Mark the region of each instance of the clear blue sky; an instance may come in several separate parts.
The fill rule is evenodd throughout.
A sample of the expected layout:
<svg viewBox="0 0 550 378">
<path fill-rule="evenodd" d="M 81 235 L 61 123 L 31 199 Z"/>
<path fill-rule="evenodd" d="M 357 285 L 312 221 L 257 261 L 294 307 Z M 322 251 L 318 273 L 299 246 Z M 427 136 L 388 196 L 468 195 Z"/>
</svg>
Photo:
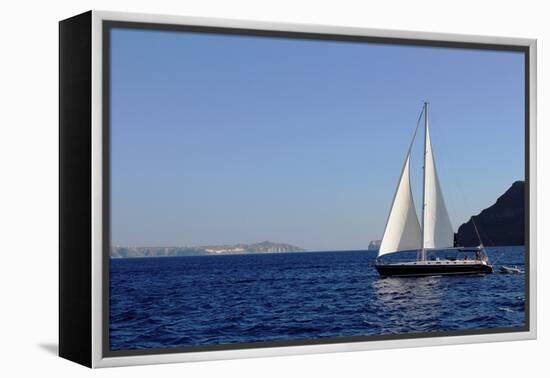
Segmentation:
<svg viewBox="0 0 550 378">
<path fill-rule="evenodd" d="M 112 244 L 152 246 L 219 244 L 269 240 L 294 244 L 312 250 L 365 249 L 371 239 L 380 239 L 406 151 L 424 99 L 429 99 L 432 141 L 442 187 L 455 230 L 473 214 L 492 204 L 514 181 L 524 179 L 524 61 L 521 53 L 289 39 L 116 29 L 112 31 L 111 144 Z M 421 202 L 421 148 L 423 135 L 419 135 L 411 165 L 416 205 Z"/>
</svg>

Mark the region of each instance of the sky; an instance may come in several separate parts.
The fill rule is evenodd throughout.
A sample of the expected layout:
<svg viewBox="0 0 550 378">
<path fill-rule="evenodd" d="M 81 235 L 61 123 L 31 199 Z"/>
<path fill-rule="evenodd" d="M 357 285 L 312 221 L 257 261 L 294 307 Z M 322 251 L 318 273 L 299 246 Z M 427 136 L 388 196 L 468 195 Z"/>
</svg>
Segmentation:
<svg viewBox="0 0 550 378">
<path fill-rule="evenodd" d="M 343 250 L 366 249 L 370 241 L 381 238 L 403 163 L 424 100 L 430 101 L 430 130 L 439 179 L 454 229 L 491 204 L 517 180 L 524 180 L 524 58 L 522 53 L 364 43 L 124 29 L 111 30 L 111 237 L 113 245 L 137 246 L 186 246 L 259 242 L 265 240 L 292 244 L 311 250 Z M 422 198 L 422 134 L 418 135 L 413 152 L 411 165 L 413 192 L 417 208 Z"/>
</svg>

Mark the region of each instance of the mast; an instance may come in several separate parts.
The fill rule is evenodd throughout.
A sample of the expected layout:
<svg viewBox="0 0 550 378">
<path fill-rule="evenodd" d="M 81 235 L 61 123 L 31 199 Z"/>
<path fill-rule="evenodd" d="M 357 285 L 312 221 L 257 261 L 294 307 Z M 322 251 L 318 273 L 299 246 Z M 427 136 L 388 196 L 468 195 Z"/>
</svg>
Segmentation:
<svg viewBox="0 0 550 378">
<path fill-rule="evenodd" d="M 421 246 L 421 256 L 420 260 L 425 262 L 426 258 L 426 251 L 424 246 L 425 230 L 425 209 L 426 205 L 425 201 L 426 193 L 426 169 L 427 147 L 427 138 L 428 116 L 428 104 L 427 100 L 424 104 L 424 149 L 423 172 L 423 187 L 422 191 L 423 195 L 422 202 L 422 218 L 421 227 L 422 231 Z"/>
</svg>

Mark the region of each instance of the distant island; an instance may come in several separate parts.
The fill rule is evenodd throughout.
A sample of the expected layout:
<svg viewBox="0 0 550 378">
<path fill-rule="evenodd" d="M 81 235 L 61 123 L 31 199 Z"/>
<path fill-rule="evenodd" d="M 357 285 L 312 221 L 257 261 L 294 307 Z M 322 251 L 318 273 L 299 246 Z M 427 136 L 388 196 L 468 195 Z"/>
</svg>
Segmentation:
<svg viewBox="0 0 550 378">
<path fill-rule="evenodd" d="M 380 249 L 381 241 L 382 240 L 371 240 L 368 246 L 368 250 L 371 251 L 377 251 Z"/>
<path fill-rule="evenodd" d="M 477 215 L 473 216 L 474 221 L 484 245 L 489 246 L 520 245 L 524 245 L 525 241 L 525 185 L 524 181 L 516 181 L 512 185 L 504 194 L 497 199 L 496 203 L 482 211 Z M 471 218 L 469 221 L 461 225 L 455 235 L 457 245 L 462 246 L 475 246 L 479 245 L 479 240 L 477 236 Z"/>
<path fill-rule="evenodd" d="M 303 252 L 306 250 L 299 247 L 288 244 L 263 241 L 264 242 L 249 244 L 219 245 L 195 246 L 191 247 L 187 246 L 157 247 L 138 247 L 112 246 L 110 256 L 112 258 L 129 258 L 152 257 L 196 256 L 215 255 L 229 255 L 246 254 L 269 253 L 280 253 Z"/>
</svg>

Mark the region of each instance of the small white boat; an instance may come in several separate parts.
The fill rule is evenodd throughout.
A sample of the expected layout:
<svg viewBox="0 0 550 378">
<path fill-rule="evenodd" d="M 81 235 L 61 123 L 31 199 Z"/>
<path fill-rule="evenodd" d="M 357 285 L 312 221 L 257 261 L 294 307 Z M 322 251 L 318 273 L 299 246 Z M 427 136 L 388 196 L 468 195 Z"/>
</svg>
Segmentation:
<svg viewBox="0 0 550 378">
<path fill-rule="evenodd" d="M 523 273 L 517 266 L 509 267 L 505 266 L 501 266 L 499 269 L 500 274 L 501 273 L 510 274 L 514 274 Z"/>
</svg>

